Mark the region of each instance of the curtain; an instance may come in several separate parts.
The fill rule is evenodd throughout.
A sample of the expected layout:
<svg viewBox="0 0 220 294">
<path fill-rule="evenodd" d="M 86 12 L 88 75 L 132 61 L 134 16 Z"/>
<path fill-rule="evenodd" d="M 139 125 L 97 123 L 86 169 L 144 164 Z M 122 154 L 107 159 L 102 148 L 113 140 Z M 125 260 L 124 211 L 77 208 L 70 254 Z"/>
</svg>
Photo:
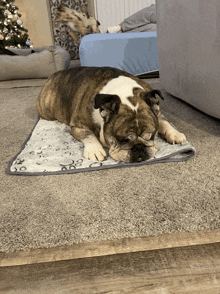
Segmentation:
<svg viewBox="0 0 220 294">
<path fill-rule="evenodd" d="M 87 13 L 87 0 L 50 0 L 51 14 L 53 27 L 54 37 L 54 41 L 56 45 L 59 45 L 65 49 L 70 53 L 71 59 L 79 59 L 79 45 L 80 41 L 75 42 L 72 39 L 68 34 L 67 26 L 65 24 L 59 23 L 59 27 L 55 27 L 53 20 L 54 20 L 55 16 L 55 10 L 59 7 L 61 3 L 68 6 L 71 9 L 77 10 L 79 12 Z"/>
</svg>

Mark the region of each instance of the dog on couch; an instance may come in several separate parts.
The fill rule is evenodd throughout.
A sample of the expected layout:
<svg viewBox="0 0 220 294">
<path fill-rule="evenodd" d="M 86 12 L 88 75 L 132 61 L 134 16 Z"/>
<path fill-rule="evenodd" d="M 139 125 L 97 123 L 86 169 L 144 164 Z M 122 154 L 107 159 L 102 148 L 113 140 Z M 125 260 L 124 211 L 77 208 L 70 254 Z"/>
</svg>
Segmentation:
<svg viewBox="0 0 220 294">
<path fill-rule="evenodd" d="M 78 37 L 77 33 L 84 35 L 90 34 L 93 33 L 101 33 L 98 27 L 100 24 L 94 17 L 90 17 L 86 14 L 84 13 L 78 12 L 69 8 L 66 5 L 62 4 L 57 8 L 54 21 L 55 25 L 56 28 L 56 24 L 60 22 L 61 22 L 67 25 L 69 30 L 69 34 L 72 38 L 74 41 L 78 41 Z"/>
<path fill-rule="evenodd" d="M 159 99 L 163 99 L 161 91 L 152 89 L 151 86 L 142 80 L 126 72 L 116 68 L 106 67 L 77 67 L 56 72 L 50 77 L 42 89 L 38 97 L 36 105 L 38 114 L 44 119 L 49 120 L 57 120 L 70 126 L 73 137 L 84 144 L 84 157 L 93 161 L 104 161 L 107 155 L 104 148 L 109 149 L 109 155 L 117 161 L 130 162 L 138 162 L 147 160 L 154 157 L 158 150 L 154 140 L 158 131 L 170 144 L 181 144 L 186 142 L 185 135 L 179 132 L 170 125 L 161 112 Z"/>
</svg>

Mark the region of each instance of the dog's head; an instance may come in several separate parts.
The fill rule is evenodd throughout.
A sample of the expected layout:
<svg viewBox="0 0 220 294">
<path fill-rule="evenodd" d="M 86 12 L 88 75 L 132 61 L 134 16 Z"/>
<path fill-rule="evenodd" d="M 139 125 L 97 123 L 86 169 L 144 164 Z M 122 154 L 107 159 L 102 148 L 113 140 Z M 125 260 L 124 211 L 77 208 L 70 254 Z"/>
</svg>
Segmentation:
<svg viewBox="0 0 220 294">
<path fill-rule="evenodd" d="M 160 107 L 159 98 L 164 99 L 161 92 L 158 90 L 153 90 L 147 92 L 140 88 L 133 88 L 133 96 L 127 98 L 127 103 L 122 103 L 118 95 L 97 94 L 95 98 L 95 109 L 99 109 L 100 114 L 104 121 L 103 131 L 105 141 L 109 149 L 110 156 L 116 160 L 127 162 L 138 162 L 153 158 L 158 150 L 155 144 L 154 140 L 159 128 L 158 119 L 160 112 Z"/>
</svg>

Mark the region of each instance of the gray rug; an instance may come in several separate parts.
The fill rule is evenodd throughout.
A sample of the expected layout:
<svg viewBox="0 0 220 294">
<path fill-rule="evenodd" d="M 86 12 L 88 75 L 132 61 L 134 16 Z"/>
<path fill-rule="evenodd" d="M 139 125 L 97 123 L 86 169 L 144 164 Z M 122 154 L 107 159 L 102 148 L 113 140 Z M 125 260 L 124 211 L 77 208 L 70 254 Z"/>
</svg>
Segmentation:
<svg viewBox="0 0 220 294">
<path fill-rule="evenodd" d="M 72 137 L 70 127 L 57 121 L 49 121 L 39 118 L 34 128 L 17 155 L 11 160 L 6 172 L 10 174 L 21 175 L 44 175 L 72 173 L 91 171 L 103 169 L 129 167 L 134 166 L 138 166 L 156 163 L 171 162 L 186 161 L 195 155 L 195 150 L 188 141 L 182 145 L 173 145 L 168 143 L 159 136 L 157 136 L 156 141 L 159 150 L 154 159 L 152 159 L 138 163 L 124 163 L 113 160 L 110 156 L 103 162 L 94 162 L 84 158 L 83 155 L 83 144 Z"/>
</svg>

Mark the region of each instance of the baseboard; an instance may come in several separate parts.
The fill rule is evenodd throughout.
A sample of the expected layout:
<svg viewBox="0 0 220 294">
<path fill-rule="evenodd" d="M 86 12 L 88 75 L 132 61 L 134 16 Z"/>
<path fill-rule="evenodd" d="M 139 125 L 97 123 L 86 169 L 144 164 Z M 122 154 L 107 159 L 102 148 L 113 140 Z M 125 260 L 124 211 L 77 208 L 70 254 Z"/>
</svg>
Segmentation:
<svg viewBox="0 0 220 294">
<path fill-rule="evenodd" d="M 165 234 L 153 237 L 135 238 L 127 238 L 119 240 L 111 240 L 96 242 L 78 244 L 70 246 L 63 246 L 52 248 L 46 248 L 27 251 L 20 251 L 9 253 L 0 253 L 0 267 L 9 266 L 25 265 L 26 264 L 42 263 L 58 261 L 92 257 L 127 253 L 161 249 L 197 245 L 208 244 L 220 242 L 220 229 L 215 229 L 211 230 L 205 230 L 197 232 L 182 232 L 174 234 Z"/>
</svg>

